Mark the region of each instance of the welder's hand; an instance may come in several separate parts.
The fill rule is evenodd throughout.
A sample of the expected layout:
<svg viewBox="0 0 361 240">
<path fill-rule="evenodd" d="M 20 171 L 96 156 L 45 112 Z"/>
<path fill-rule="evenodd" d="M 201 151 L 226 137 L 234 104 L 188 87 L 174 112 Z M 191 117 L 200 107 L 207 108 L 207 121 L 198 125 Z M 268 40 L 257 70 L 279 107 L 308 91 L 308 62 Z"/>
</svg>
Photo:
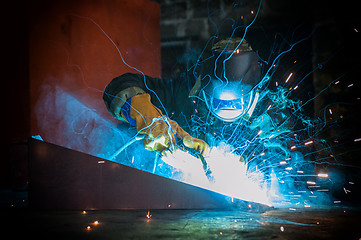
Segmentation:
<svg viewBox="0 0 361 240">
<path fill-rule="evenodd" d="M 200 153 L 204 156 L 208 155 L 210 151 L 209 145 L 205 142 L 204 141 L 193 137 L 188 134 L 189 135 L 184 136 L 183 139 L 183 144 L 187 147 L 193 149 L 194 149 Z"/>
<path fill-rule="evenodd" d="M 137 129 L 141 134 L 145 134 L 144 143 L 146 149 L 152 151 L 162 151 L 166 149 L 171 151 L 176 147 L 177 139 L 182 139 L 185 146 L 196 150 L 203 154 L 206 154 L 209 148 L 208 144 L 201 140 L 192 137 L 185 131 L 174 121 L 163 115 L 161 111 L 151 103 L 150 96 L 149 94 L 141 94 L 132 97 L 131 105 L 132 107 L 130 115 L 136 122 Z"/>
<path fill-rule="evenodd" d="M 183 129 L 174 121 L 164 116 L 159 117 L 153 118 L 152 122 L 148 125 L 139 130 L 141 134 L 142 133 L 146 134 L 144 141 L 145 149 L 152 151 L 162 151 L 166 149 L 172 151 L 176 148 L 177 140 L 182 138 Z"/>
</svg>

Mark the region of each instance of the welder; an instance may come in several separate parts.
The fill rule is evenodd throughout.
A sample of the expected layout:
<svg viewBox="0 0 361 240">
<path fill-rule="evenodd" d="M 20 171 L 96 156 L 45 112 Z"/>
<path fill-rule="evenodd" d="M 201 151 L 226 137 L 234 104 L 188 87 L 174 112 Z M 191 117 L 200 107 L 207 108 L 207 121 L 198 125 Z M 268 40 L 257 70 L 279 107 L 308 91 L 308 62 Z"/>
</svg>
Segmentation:
<svg viewBox="0 0 361 240">
<path fill-rule="evenodd" d="M 105 89 L 103 97 L 106 107 L 115 118 L 135 126 L 138 132 L 145 135 L 144 144 L 146 149 L 156 151 L 170 150 L 182 144 L 187 148 L 192 149 L 204 155 L 208 154 L 209 146 L 206 142 L 206 136 L 192 128 L 190 116 L 198 116 L 211 124 L 210 128 L 242 120 L 247 121 L 252 117 L 260 97 L 261 66 L 257 54 L 244 39 L 224 39 L 214 44 L 209 52 L 210 56 L 205 56 L 196 72 L 199 76 L 192 82 L 185 78 L 173 80 L 154 78 L 145 75 L 133 73 L 127 73 L 113 79 Z M 207 129 L 202 133 L 212 131 L 212 129 Z M 195 135 L 199 138 L 193 137 Z"/>
<path fill-rule="evenodd" d="M 175 106 L 184 104 L 184 100 L 170 93 L 177 90 L 169 88 L 170 84 L 165 80 L 157 78 L 153 78 L 140 74 L 126 73 L 112 80 L 110 84 L 105 88 L 103 98 L 108 110 L 115 118 L 135 126 L 138 132 L 145 135 L 144 144 L 146 149 L 152 151 L 160 151 L 173 149 L 181 143 L 188 148 L 193 149 L 201 154 L 206 155 L 209 150 L 209 146 L 205 141 L 193 137 L 181 128 L 177 122 L 170 118 L 167 109 L 174 110 L 171 108 L 162 108 L 170 103 Z"/>
</svg>

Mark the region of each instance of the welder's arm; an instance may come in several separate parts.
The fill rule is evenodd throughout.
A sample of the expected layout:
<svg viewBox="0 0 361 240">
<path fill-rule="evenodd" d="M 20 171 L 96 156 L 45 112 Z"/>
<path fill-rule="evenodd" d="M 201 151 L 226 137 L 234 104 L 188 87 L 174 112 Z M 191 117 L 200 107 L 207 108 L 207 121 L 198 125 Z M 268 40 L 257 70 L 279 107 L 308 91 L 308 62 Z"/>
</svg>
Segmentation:
<svg viewBox="0 0 361 240">
<path fill-rule="evenodd" d="M 184 145 L 189 148 L 194 149 L 204 155 L 209 152 L 209 147 L 207 143 L 191 136 L 185 131 L 174 121 L 163 115 L 161 111 L 151 103 L 151 99 L 149 94 L 146 93 L 133 96 L 130 101 L 126 101 L 130 106 L 130 110 L 129 114 L 123 112 L 123 115 L 127 118 L 128 122 L 135 121 L 136 128 L 141 133 L 146 135 L 144 140 L 145 148 L 152 151 L 162 151 L 166 149 L 171 149 L 174 147 L 178 140 L 182 140 Z"/>
</svg>

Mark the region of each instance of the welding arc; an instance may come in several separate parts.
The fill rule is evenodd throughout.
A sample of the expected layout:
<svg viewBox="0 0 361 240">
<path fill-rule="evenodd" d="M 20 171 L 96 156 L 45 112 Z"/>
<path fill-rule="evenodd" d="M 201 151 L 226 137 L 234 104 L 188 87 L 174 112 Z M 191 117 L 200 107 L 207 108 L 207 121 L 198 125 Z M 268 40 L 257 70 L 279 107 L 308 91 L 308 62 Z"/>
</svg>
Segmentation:
<svg viewBox="0 0 361 240">
<path fill-rule="evenodd" d="M 212 172 L 208 166 L 207 162 L 202 154 L 197 152 L 192 152 L 194 151 L 183 149 L 181 146 L 180 149 L 192 155 L 201 160 L 204 172 L 207 178 L 210 182 L 214 182 L 214 178 Z M 145 135 L 139 135 L 137 136 L 136 136 L 114 153 L 110 158 L 110 160 L 113 160 L 122 152 L 128 147 L 132 144 L 139 140 L 140 140 L 144 139 Z"/>
</svg>

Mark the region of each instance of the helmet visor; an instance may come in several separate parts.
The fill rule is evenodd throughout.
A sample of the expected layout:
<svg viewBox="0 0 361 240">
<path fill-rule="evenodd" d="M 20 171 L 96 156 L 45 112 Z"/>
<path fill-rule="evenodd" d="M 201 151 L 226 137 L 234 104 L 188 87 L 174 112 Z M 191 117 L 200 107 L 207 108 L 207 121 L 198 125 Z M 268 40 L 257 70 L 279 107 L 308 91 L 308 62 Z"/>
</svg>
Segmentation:
<svg viewBox="0 0 361 240">
<path fill-rule="evenodd" d="M 236 120 L 243 116 L 247 111 L 251 105 L 251 101 L 253 98 L 253 91 L 248 92 L 244 94 L 232 94 L 233 92 L 225 91 L 217 97 L 207 96 L 205 92 L 203 92 L 204 97 L 206 101 L 207 106 L 216 117 L 222 120 L 227 122 L 231 122 Z"/>
<path fill-rule="evenodd" d="M 244 100 L 242 96 L 241 98 L 230 100 L 225 100 L 214 98 L 212 100 L 212 109 L 217 110 L 240 110 L 244 108 Z"/>
</svg>

